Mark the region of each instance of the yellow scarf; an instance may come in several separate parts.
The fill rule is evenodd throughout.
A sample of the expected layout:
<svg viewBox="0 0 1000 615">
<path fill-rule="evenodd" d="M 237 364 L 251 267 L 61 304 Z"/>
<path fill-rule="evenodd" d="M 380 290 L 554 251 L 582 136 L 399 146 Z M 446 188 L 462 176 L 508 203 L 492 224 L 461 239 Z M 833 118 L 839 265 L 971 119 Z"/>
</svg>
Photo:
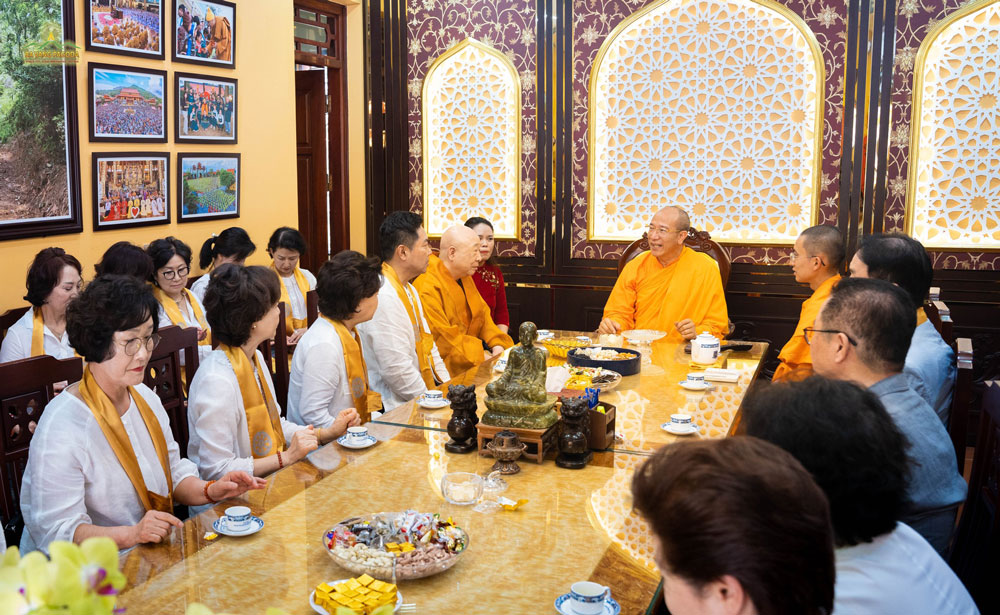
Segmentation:
<svg viewBox="0 0 1000 615">
<path fill-rule="evenodd" d="M 417 308 L 411 301 L 409 296 L 393 268 L 387 263 L 383 263 L 382 270 L 383 274 L 396 291 L 407 312 L 416 335 L 416 350 L 420 372 L 427 388 L 433 388 L 435 384 L 432 355 L 433 343 L 433 336 L 423 328 L 422 318 L 418 320 Z"/>
<path fill-rule="evenodd" d="M 298 319 L 293 317 L 293 309 L 290 300 L 290 296 L 283 279 L 272 261 L 271 269 L 275 271 L 279 277 L 281 293 L 280 301 L 284 302 L 286 306 L 286 335 L 291 335 L 297 329 L 309 326 L 306 318 Z M 304 274 L 299 267 L 296 267 L 293 274 L 297 286 L 303 298 L 304 303 L 306 300 L 307 294 L 310 290 L 308 281 Z"/>
<path fill-rule="evenodd" d="M 79 388 L 82 399 L 91 411 L 122 467 L 125 471 L 139 496 L 146 511 L 155 510 L 169 513 L 173 512 L 172 491 L 165 496 L 150 492 L 146 486 L 133 448 L 118 412 L 105 392 L 99 387 L 88 365 L 85 369 Z M 152 441 L 168 484 L 168 489 L 172 489 L 172 479 L 166 441 L 160 424 L 152 410 L 140 394 L 132 387 L 128 387 L 128 392 L 137 407 Z"/>
<path fill-rule="evenodd" d="M 180 305 L 156 285 L 152 286 L 154 296 L 158 302 L 162 305 L 167 316 L 170 320 L 172 324 L 187 328 L 187 323 L 181 312 Z M 210 330 L 209 329 L 206 319 L 195 297 L 191 291 L 185 288 L 183 291 L 186 295 L 191 308 L 200 328 L 206 331 Z M 211 345 L 211 336 L 206 334 L 205 338 L 198 342 L 199 345 Z"/>
<path fill-rule="evenodd" d="M 232 366 L 238 381 L 245 410 L 253 457 L 257 460 L 285 450 L 285 442 L 277 406 L 264 379 L 264 369 L 255 351 L 253 361 L 262 381 L 258 388 L 252 365 L 241 348 L 220 344 L 218 348 L 224 351 Z"/>
<path fill-rule="evenodd" d="M 368 390 L 367 368 L 362 354 L 360 341 L 356 329 L 353 336 L 343 323 L 321 315 L 321 317 L 333 325 L 340 339 L 344 354 L 351 397 L 362 423 L 367 423 L 370 419 L 367 396 Z"/>
<path fill-rule="evenodd" d="M 44 325 L 41 308 L 39 307 L 33 307 L 33 313 L 32 326 L 31 357 L 40 356 L 45 354 L 44 347 Z"/>
</svg>

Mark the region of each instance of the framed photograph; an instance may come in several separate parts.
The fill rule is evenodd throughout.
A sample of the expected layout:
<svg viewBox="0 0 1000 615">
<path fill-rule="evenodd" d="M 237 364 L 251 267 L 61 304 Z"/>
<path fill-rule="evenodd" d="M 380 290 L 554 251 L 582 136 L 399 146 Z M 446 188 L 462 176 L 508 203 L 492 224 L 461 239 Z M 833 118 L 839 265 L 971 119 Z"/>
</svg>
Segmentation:
<svg viewBox="0 0 1000 615">
<path fill-rule="evenodd" d="M 175 143 L 237 144 L 237 119 L 238 113 L 237 80 L 184 73 L 175 73 Z"/>
<path fill-rule="evenodd" d="M 90 128 L 89 137 L 91 142 L 146 143 L 167 143 L 165 100 L 166 73 L 163 71 L 130 67 L 128 68 L 89 62 L 89 84 Z"/>
<path fill-rule="evenodd" d="M 165 55 L 162 37 L 164 26 L 163 6 L 161 0 L 84 0 L 85 12 L 85 23 L 89 26 L 85 38 L 86 50 L 157 59 L 164 59 Z"/>
<path fill-rule="evenodd" d="M 173 52 L 171 57 L 174 61 L 216 66 L 235 69 L 236 45 L 236 4 L 220 0 L 175 0 L 172 21 Z"/>
<path fill-rule="evenodd" d="M 0 200 L 0 241 L 47 235 L 83 232 L 82 218 L 76 64 L 79 57 L 79 49 L 74 42 L 74 0 L 33 0 L 18 4 L 17 10 L 0 9 L 0 48 L 5 44 L 4 61 L 0 62 Z"/>
<path fill-rule="evenodd" d="M 109 153 L 92 153 L 93 218 L 95 231 L 135 226 L 165 224 L 170 222 L 169 197 L 169 154 L 157 152 L 121 152 Z"/>
<path fill-rule="evenodd" d="M 239 217 L 240 179 L 240 154 L 208 154 L 202 153 L 182 154 L 177 154 L 178 178 L 178 222 L 189 222 L 207 219 L 234 218 Z"/>
</svg>

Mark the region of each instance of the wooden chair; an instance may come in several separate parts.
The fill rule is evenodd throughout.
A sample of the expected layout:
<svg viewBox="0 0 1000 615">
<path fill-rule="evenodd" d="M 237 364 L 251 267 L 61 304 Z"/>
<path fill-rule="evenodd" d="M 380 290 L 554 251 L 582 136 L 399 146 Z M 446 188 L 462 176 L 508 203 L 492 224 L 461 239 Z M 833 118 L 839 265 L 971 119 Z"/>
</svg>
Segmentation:
<svg viewBox="0 0 1000 615">
<path fill-rule="evenodd" d="M 197 329 L 169 326 L 159 330 L 161 341 L 154 351 L 147 367 L 144 383 L 156 393 L 169 417 L 173 436 L 179 446 L 181 456 L 186 458 L 189 435 L 187 416 L 186 383 L 191 383 L 199 364 Z M 184 365 L 181 365 L 181 353 L 183 353 Z"/>
<path fill-rule="evenodd" d="M 0 411 L 2 415 L 2 432 L 0 439 L 0 510 L 7 545 L 18 545 L 23 527 L 23 520 L 20 513 L 20 501 L 21 483 L 27 461 L 30 442 L 35 428 L 45 407 L 55 395 L 53 384 L 65 381 L 71 383 L 81 380 L 83 371 L 83 361 L 79 358 L 60 360 L 48 355 L 36 357 L 0 364 Z"/>
<path fill-rule="evenodd" d="M 7 330 L 17 322 L 32 306 L 25 306 L 27 307 L 15 308 L 8 310 L 2 314 L 0 314 L 0 342 L 5 335 Z"/>
<path fill-rule="evenodd" d="M 939 300 L 930 300 L 924 304 L 924 310 L 929 320 L 947 344 L 954 346 L 955 342 L 953 327 L 953 323 L 948 306 L 943 302 Z"/>
<path fill-rule="evenodd" d="M 960 475 L 964 472 L 968 432 L 968 423 L 973 394 L 973 351 L 972 340 L 968 338 L 958 338 L 955 345 L 957 368 L 957 376 L 949 416 L 948 430 L 955 450 Z"/>
<path fill-rule="evenodd" d="M 728 255 L 721 245 L 712 240 L 709 233 L 692 228 L 688 230 L 688 235 L 683 244 L 695 251 L 708 254 L 718 263 L 723 289 L 727 286 L 731 268 L 731 261 Z M 638 256 L 641 252 L 649 250 L 648 234 L 644 232 L 641 238 L 628 245 L 620 258 L 618 264 L 618 273 L 620 274 L 628 262 Z"/>
<path fill-rule="evenodd" d="M 319 315 L 318 298 L 318 294 L 316 290 L 311 290 L 306 293 L 307 324 L 310 326 L 318 319 Z"/>
<path fill-rule="evenodd" d="M 280 408 L 281 416 L 285 415 L 286 410 L 289 380 L 290 376 L 289 353 L 285 331 L 285 322 L 286 306 L 284 302 L 279 302 L 279 319 L 274 340 L 266 340 L 257 347 L 262 352 L 274 386 L 276 400 Z"/>
<path fill-rule="evenodd" d="M 190 289 L 198 279 L 202 277 L 202 276 L 198 275 L 200 276 L 189 276 L 188 279 L 186 286 L 187 289 Z M 206 273 L 202 275 L 210 275 Z"/>
<path fill-rule="evenodd" d="M 1000 593 L 995 590 L 996 580 L 1000 574 L 1000 484 L 997 479 L 1000 474 L 1000 382 L 986 382 L 984 389 L 981 417 L 968 494 L 949 560 L 951 566 L 972 596 L 982 613 L 1000 613 Z"/>
</svg>

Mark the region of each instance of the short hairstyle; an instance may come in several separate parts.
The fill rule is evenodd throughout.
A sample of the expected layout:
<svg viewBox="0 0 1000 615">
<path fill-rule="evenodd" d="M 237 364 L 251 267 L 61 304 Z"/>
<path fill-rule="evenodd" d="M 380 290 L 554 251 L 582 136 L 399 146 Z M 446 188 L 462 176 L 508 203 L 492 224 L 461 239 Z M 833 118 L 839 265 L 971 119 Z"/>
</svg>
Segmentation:
<svg viewBox="0 0 1000 615">
<path fill-rule="evenodd" d="M 495 230 L 491 222 L 485 218 L 477 216 L 474 216 L 465 221 L 464 225 L 469 228 L 472 229 L 481 224 L 486 224 L 491 230 Z M 495 247 L 489 258 L 485 262 L 490 265 L 497 266 L 496 253 Z"/>
<path fill-rule="evenodd" d="M 153 268 L 153 274 L 150 279 L 155 281 L 155 275 L 158 270 L 163 267 L 176 255 L 181 257 L 187 266 L 190 266 L 192 256 L 192 252 L 190 248 L 187 244 L 180 240 L 171 236 L 166 238 L 154 240 L 147 248 L 147 252 L 152 262 Z"/>
<path fill-rule="evenodd" d="M 151 318 L 154 332 L 158 330 L 158 304 L 148 284 L 132 276 L 125 275 L 105 274 L 94 279 L 67 307 L 66 329 L 71 345 L 89 363 L 100 363 L 113 357 L 115 352 L 113 337 L 115 332 L 129 330 L 141 325 Z"/>
<path fill-rule="evenodd" d="M 356 310 L 362 299 L 375 295 L 379 290 L 381 283 L 381 266 L 377 258 L 367 258 L 355 251 L 343 250 L 321 266 L 317 276 L 317 284 L 318 306 L 323 315 L 334 320 L 344 320 L 349 318 Z"/>
<path fill-rule="evenodd" d="M 212 273 L 203 301 L 206 318 L 213 334 L 220 343 L 235 347 L 241 346 L 249 339 L 253 324 L 260 320 L 278 303 L 281 293 L 277 274 L 269 268 L 260 266 L 244 266 L 228 262 Z"/>
<path fill-rule="evenodd" d="M 244 260 L 252 254 L 257 248 L 246 231 L 239 227 L 231 227 L 224 230 L 216 236 L 214 235 L 204 242 L 199 253 L 199 265 L 201 269 L 206 269 L 213 261 L 216 256 L 233 257 L 237 260 Z"/>
<path fill-rule="evenodd" d="M 96 276 L 107 275 L 129 275 L 142 281 L 151 280 L 155 272 L 152 261 L 147 252 L 139 246 L 126 241 L 121 241 L 115 243 L 105 251 L 100 262 L 95 265 Z"/>
<path fill-rule="evenodd" d="M 875 394 L 853 383 L 814 376 L 802 381 L 777 383 L 756 387 L 743 403 L 742 424 L 746 434 L 769 441 L 792 454 L 811 474 L 828 498 L 837 546 L 850 546 L 871 540 L 893 530 L 905 506 L 908 475 L 907 440 Z"/>
<path fill-rule="evenodd" d="M 829 225 L 816 225 L 803 230 L 800 235 L 803 239 L 803 243 L 809 252 L 818 252 L 827 258 L 826 266 L 837 270 L 841 269 L 846 255 L 843 237 L 840 231 L 837 227 Z"/>
<path fill-rule="evenodd" d="M 383 262 L 387 262 L 392 259 L 398 246 L 402 245 L 409 249 L 413 247 L 418 238 L 418 230 L 424 224 L 421 215 L 408 211 L 396 211 L 389 214 L 383 221 L 379 229 L 379 237 L 380 255 Z"/>
<path fill-rule="evenodd" d="M 728 574 L 737 579 L 761 615 L 829 613 L 833 608 L 834 558 L 832 532 L 827 499 L 805 469 L 791 455 L 772 444 L 744 435 L 724 439 L 683 442 L 660 448 L 636 473 L 632 482 L 633 505 L 649 523 L 661 542 L 663 562 L 671 572 L 699 588 Z"/>
<path fill-rule="evenodd" d="M 296 229 L 285 226 L 279 228 L 274 231 L 269 239 L 267 247 L 268 253 L 272 255 L 277 249 L 282 248 L 298 252 L 300 256 L 305 254 L 307 250 L 307 244 L 302 234 Z"/>
<path fill-rule="evenodd" d="M 844 331 L 857 342 L 857 350 L 860 360 L 871 368 L 895 372 L 902 371 L 916 324 L 916 309 L 906 292 L 891 283 L 876 279 L 848 278 L 840 281 L 833 289 L 820 314 L 824 328 Z"/>
<path fill-rule="evenodd" d="M 74 267 L 82 276 L 82 266 L 76 258 L 58 247 L 48 247 L 37 253 L 28 270 L 26 280 L 27 293 L 23 298 L 36 308 L 43 305 L 48 296 L 59 282 L 63 269 L 67 266 Z"/>
<path fill-rule="evenodd" d="M 933 281 L 933 268 L 930 257 L 922 244 L 909 236 L 897 233 L 865 235 L 861 238 L 858 250 L 858 256 L 867 268 L 869 277 L 888 281 L 897 285 L 908 293 L 915 306 L 922 306 Z"/>
</svg>

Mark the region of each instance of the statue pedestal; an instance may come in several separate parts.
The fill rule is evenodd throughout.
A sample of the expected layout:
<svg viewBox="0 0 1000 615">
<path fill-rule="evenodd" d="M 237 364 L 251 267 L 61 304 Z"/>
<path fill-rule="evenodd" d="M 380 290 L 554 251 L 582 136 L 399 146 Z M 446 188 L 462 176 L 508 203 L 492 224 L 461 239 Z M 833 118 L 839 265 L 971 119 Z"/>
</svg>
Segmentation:
<svg viewBox="0 0 1000 615">
<path fill-rule="evenodd" d="M 485 404 L 488 409 L 481 419 L 481 423 L 492 426 L 504 428 L 534 430 L 547 430 L 558 422 L 559 416 L 555 409 L 558 398 L 553 395 L 546 395 L 546 401 L 538 403 L 519 400 L 486 397 Z"/>
<path fill-rule="evenodd" d="M 491 451 L 485 445 L 492 440 L 497 433 L 506 430 L 514 432 L 527 447 L 524 452 L 524 456 L 541 464 L 549 451 L 557 450 L 557 441 L 559 433 L 558 422 L 545 429 L 525 429 L 487 425 L 481 422 L 478 426 L 478 433 L 477 437 L 480 456 L 492 456 Z"/>
</svg>

